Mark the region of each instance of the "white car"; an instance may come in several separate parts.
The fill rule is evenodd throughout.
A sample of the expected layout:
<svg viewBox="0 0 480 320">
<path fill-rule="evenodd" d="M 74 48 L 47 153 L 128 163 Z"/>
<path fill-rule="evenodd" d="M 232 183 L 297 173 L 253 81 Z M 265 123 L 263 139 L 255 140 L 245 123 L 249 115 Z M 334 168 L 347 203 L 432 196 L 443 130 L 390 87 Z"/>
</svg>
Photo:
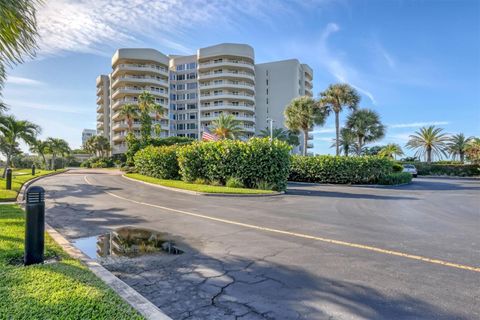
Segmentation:
<svg viewBox="0 0 480 320">
<path fill-rule="evenodd" d="M 418 174 L 415 166 L 411 164 L 404 164 L 403 167 L 403 172 L 406 172 L 412 174 L 412 176 L 416 178 Z"/>
</svg>

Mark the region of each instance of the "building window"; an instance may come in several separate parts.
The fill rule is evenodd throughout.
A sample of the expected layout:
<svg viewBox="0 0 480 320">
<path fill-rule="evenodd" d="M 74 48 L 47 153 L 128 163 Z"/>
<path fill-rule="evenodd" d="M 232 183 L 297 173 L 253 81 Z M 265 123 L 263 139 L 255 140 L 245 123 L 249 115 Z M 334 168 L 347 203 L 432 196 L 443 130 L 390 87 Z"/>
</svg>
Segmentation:
<svg viewBox="0 0 480 320">
<path fill-rule="evenodd" d="M 185 80 L 185 75 L 183 74 L 181 75 L 177 75 L 176 80 L 178 81 Z"/>
<path fill-rule="evenodd" d="M 185 70 L 185 65 L 183 64 L 178 65 L 176 66 L 176 70 L 179 71 Z"/>
<path fill-rule="evenodd" d="M 187 65 L 187 69 L 192 70 L 190 69 L 195 69 L 196 67 L 196 63 L 194 62 L 192 63 L 188 63 Z"/>
<path fill-rule="evenodd" d="M 190 73 L 188 74 L 187 75 L 187 79 L 196 79 L 196 73 Z"/>
<path fill-rule="evenodd" d="M 195 82 L 191 83 L 187 83 L 187 88 L 188 90 L 192 89 L 196 89 L 197 87 L 197 83 Z"/>
</svg>

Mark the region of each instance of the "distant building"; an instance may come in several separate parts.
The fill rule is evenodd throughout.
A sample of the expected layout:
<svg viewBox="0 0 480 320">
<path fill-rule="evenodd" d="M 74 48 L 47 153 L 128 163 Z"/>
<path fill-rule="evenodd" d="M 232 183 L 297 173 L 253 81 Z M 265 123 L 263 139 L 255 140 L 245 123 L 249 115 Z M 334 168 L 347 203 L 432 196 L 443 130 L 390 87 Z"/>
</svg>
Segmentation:
<svg viewBox="0 0 480 320">
<path fill-rule="evenodd" d="M 84 129 L 82 132 L 82 146 L 84 146 L 87 140 L 90 138 L 94 136 L 96 136 L 96 130 L 90 129 Z"/>
<path fill-rule="evenodd" d="M 112 58 L 112 71 L 107 75 L 101 75 L 96 78 L 97 96 L 97 133 L 108 138 L 112 146 L 112 154 L 124 153 L 127 148 L 125 141 L 128 127 L 125 118 L 119 111 L 125 103 L 138 103 L 138 96 L 144 91 L 150 92 L 155 98 L 156 103 L 163 106 L 166 112 L 160 117 L 152 116 L 153 123 L 161 129 L 155 134 L 161 137 L 174 136 L 185 136 L 197 139 L 201 138 L 203 130 L 222 114 L 232 114 L 239 122 L 243 135 L 248 138 L 258 133 L 267 126 L 266 118 L 274 119 L 274 127 L 284 128 L 283 111 L 293 98 L 304 95 L 312 97 L 312 85 L 313 73 L 310 67 L 295 59 L 268 63 L 255 64 L 254 50 L 251 46 L 243 44 L 225 43 L 198 49 L 196 54 L 183 56 L 173 55 L 168 56 L 154 49 L 128 48 L 117 50 Z M 135 119 L 132 126 L 134 135 L 140 135 L 140 121 Z M 299 153 L 305 146 L 296 147 L 294 152 Z M 314 147 L 309 141 L 307 148 Z"/>
</svg>

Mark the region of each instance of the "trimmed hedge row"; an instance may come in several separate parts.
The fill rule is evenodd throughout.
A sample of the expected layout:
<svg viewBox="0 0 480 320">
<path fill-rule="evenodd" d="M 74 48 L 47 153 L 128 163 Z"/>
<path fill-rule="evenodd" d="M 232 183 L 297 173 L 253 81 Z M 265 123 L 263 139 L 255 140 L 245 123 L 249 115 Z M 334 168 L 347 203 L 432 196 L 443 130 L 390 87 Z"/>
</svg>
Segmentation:
<svg viewBox="0 0 480 320">
<path fill-rule="evenodd" d="M 290 148 L 287 143 L 275 139 L 272 143 L 266 138 L 253 138 L 245 142 L 233 140 L 224 140 L 213 142 L 199 142 L 181 147 L 178 151 L 178 159 L 181 177 L 184 181 L 191 182 L 200 179 L 224 185 L 228 179 L 232 177 L 238 179 L 246 188 L 255 188 L 268 186 L 273 190 L 282 191 L 286 189 L 290 163 Z"/>
<path fill-rule="evenodd" d="M 480 164 L 444 164 L 430 163 L 432 164 L 424 163 L 413 163 L 416 167 L 419 175 L 436 175 L 459 176 L 473 176 L 480 175 Z"/>
<path fill-rule="evenodd" d="M 174 145 L 172 146 L 163 146 L 161 147 L 149 146 L 137 152 L 134 157 L 135 166 L 139 173 L 145 175 L 161 179 L 180 179 L 179 168 L 177 157 L 177 152 L 178 146 Z"/>
<path fill-rule="evenodd" d="M 294 181 L 322 183 L 341 184 L 369 184 L 376 183 L 383 177 L 393 172 L 393 162 L 387 158 L 371 156 L 357 157 L 327 156 L 329 155 L 308 157 L 294 155 L 292 158 L 289 180 Z"/>
<path fill-rule="evenodd" d="M 412 181 L 412 176 L 410 173 L 404 172 L 395 172 L 393 173 L 387 174 L 380 177 L 377 183 L 381 185 L 395 185 L 409 183 Z"/>
</svg>

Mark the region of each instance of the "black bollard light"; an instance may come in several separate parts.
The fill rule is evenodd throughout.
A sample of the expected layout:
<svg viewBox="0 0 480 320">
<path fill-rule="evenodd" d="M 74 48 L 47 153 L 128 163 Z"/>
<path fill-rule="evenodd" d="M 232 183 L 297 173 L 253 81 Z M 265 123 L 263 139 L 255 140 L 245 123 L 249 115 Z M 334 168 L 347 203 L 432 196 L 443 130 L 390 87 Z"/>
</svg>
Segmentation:
<svg viewBox="0 0 480 320">
<path fill-rule="evenodd" d="M 7 168 L 6 171 L 6 190 L 11 190 L 12 188 L 12 172 L 11 168 Z"/>
<path fill-rule="evenodd" d="M 27 189 L 26 194 L 26 218 L 25 241 L 25 249 L 24 264 L 27 265 L 43 263 L 44 259 L 45 225 L 45 190 L 39 186 L 32 186 Z"/>
<path fill-rule="evenodd" d="M 32 176 L 36 175 L 35 174 L 35 170 L 36 170 L 35 164 L 32 164 L 32 168 L 31 166 L 32 172 Z"/>
</svg>

